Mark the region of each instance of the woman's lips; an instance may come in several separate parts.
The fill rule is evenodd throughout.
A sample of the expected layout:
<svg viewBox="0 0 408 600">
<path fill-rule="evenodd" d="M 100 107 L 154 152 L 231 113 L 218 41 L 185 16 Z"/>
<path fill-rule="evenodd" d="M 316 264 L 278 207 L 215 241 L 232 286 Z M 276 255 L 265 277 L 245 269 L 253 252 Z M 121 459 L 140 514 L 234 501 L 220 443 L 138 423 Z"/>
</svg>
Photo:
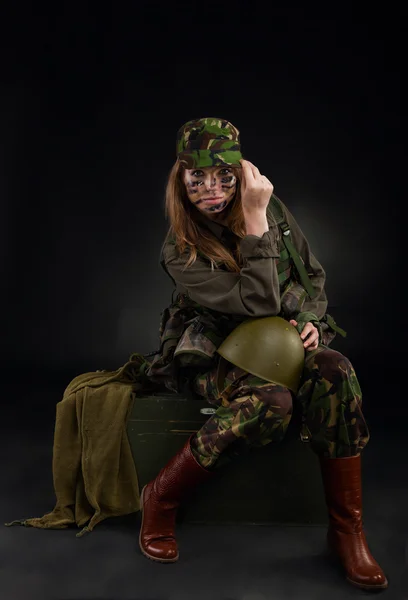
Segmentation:
<svg viewBox="0 0 408 600">
<path fill-rule="evenodd" d="M 223 197 L 214 197 L 216 198 L 212 198 L 204 199 L 204 201 L 210 204 L 213 204 L 218 203 L 223 200 Z"/>
</svg>

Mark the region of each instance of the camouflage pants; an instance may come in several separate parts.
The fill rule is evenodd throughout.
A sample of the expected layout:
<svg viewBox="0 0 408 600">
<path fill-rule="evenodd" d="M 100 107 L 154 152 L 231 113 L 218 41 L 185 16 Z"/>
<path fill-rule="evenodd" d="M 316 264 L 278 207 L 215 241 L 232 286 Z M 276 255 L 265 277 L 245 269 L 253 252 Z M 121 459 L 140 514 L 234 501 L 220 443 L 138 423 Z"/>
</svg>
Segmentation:
<svg viewBox="0 0 408 600">
<path fill-rule="evenodd" d="M 300 388 L 295 396 L 288 388 L 268 382 L 229 363 L 220 383 L 216 368 L 196 376 L 193 386 L 195 392 L 217 407 L 215 412 L 191 440 L 191 448 L 196 459 L 205 468 L 217 468 L 230 461 L 237 455 L 253 446 L 263 446 L 271 442 L 277 443 L 283 438 L 291 418 L 294 405 L 301 411 L 303 426 L 309 434 L 311 447 L 317 454 L 333 458 L 353 456 L 359 454 L 369 440 L 369 432 L 361 410 L 362 396 L 360 387 L 352 364 L 344 355 L 323 345 L 319 345 L 315 351 L 305 352 L 305 362 Z"/>
</svg>

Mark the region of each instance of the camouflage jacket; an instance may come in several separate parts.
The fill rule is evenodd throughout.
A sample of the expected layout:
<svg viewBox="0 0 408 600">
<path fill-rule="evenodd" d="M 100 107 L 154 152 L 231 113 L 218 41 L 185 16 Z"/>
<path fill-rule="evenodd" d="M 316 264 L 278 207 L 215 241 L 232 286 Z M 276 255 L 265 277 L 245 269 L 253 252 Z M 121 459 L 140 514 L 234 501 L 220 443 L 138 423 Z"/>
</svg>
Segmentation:
<svg viewBox="0 0 408 600">
<path fill-rule="evenodd" d="M 304 235 L 293 216 L 281 200 L 272 195 L 267 214 L 269 229 L 262 237 L 247 235 L 238 242 L 244 263 L 240 273 L 231 272 L 221 266 L 212 269 L 209 260 L 201 254 L 187 270 L 185 266 L 189 256 L 188 249 L 181 256 L 169 234 L 162 248 L 161 264 L 166 273 L 170 276 L 175 286 L 172 303 L 162 312 L 159 330 L 160 348 L 154 353 L 146 373 L 152 381 L 162 384 L 174 391 L 182 391 L 185 381 L 196 373 L 208 370 L 216 366 L 219 355 L 215 352 L 221 343 L 238 324 L 251 317 L 262 317 L 278 315 L 288 320 L 295 318 L 298 322 L 298 331 L 301 332 L 306 322 L 311 321 L 319 329 L 319 342 L 328 345 L 338 332 L 342 335 L 347 335 L 326 312 L 328 302 L 325 291 L 325 271 L 312 252 Z M 200 222 L 225 245 L 232 250 L 238 238 L 226 227 L 200 215 Z"/>
</svg>

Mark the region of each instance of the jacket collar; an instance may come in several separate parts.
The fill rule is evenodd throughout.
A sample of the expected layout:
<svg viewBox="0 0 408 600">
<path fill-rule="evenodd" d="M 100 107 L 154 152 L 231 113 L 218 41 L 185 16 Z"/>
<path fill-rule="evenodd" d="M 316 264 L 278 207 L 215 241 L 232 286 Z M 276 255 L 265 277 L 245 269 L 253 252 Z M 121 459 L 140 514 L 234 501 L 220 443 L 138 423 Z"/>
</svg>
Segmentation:
<svg viewBox="0 0 408 600">
<path fill-rule="evenodd" d="M 220 241 L 224 235 L 229 231 L 226 225 L 221 224 L 211 220 L 203 215 L 198 211 L 199 213 L 197 217 L 200 223 L 204 224 Z"/>
</svg>

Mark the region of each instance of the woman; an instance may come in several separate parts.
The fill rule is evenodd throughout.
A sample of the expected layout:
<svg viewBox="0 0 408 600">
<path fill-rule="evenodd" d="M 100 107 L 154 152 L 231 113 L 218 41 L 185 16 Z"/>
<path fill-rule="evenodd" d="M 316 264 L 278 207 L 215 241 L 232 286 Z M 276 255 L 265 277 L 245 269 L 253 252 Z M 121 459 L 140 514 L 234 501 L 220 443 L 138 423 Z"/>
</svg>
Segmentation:
<svg viewBox="0 0 408 600">
<path fill-rule="evenodd" d="M 211 477 L 212 473 L 242 448 L 282 440 L 290 420 L 294 401 L 299 402 L 303 417 L 303 433 L 310 437 L 311 446 L 319 457 L 329 517 L 328 544 L 343 564 L 348 581 L 368 591 L 388 587 L 387 579 L 368 549 L 362 525 L 360 453 L 369 440 L 369 434 L 361 409 L 361 391 L 352 365 L 346 357 L 328 346 L 337 332 L 344 333 L 326 313 L 325 272 L 312 253 L 305 237 L 287 207 L 273 195 L 273 185 L 253 164 L 242 158 L 238 131 L 230 122 L 216 118 L 204 118 L 186 123 L 177 134 L 177 160 L 170 174 L 166 192 L 166 211 L 171 225 L 162 250 L 162 265 L 176 285 L 176 298 L 162 315 L 160 351 L 153 358 L 146 373 L 150 379 L 176 391 L 188 391 L 202 396 L 218 407 L 215 413 L 143 490 L 141 498 L 142 516 L 139 548 L 148 557 L 159 562 L 175 562 L 179 557 L 175 535 L 175 512 L 188 490 Z M 296 395 L 287 388 L 262 379 L 230 363 L 224 364 L 216 350 L 237 326 L 249 317 L 281 316 L 297 328 L 304 343 L 305 359 L 300 389 Z M 280 210 L 294 249 L 290 257 L 276 218 L 276 207 Z"/>
</svg>

